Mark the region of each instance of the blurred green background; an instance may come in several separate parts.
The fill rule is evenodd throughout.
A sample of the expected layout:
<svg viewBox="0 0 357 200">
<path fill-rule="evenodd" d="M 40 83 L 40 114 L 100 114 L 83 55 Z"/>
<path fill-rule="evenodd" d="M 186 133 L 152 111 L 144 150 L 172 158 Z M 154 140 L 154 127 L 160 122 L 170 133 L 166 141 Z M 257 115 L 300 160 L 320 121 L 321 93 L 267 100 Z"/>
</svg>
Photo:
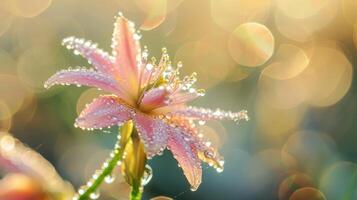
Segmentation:
<svg viewBox="0 0 357 200">
<path fill-rule="evenodd" d="M 224 173 L 219 173 L 205 165 L 203 173 L 203 182 L 198 191 L 191 192 L 181 170 L 169 152 L 150 160 L 154 175 L 152 181 L 145 187 L 144 200 L 162 195 L 181 200 L 188 199 L 287 199 L 298 200 L 302 199 L 357 200 L 357 103 L 357 86 L 353 81 L 357 56 L 357 2 L 353 0 L 125 0 L 0 0 L 0 131 L 10 133 L 40 153 L 54 165 L 61 176 L 77 187 L 84 183 L 101 164 L 114 144 L 117 128 L 103 131 L 83 131 L 73 126 L 74 120 L 84 106 L 101 93 L 97 89 L 59 87 L 46 91 L 43 86 L 44 81 L 58 70 L 78 66 L 89 66 L 85 60 L 62 47 L 61 40 L 68 36 L 82 37 L 98 43 L 100 48 L 109 51 L 115 14 L 120 11 L 128 18 L 135 22 L 142 35 L 141 45 L 147 45 L 152 56 L 160 57 L 161 47 L 166 47 L 174 62 L 183 61 L 183 74 L 198 72 L 198 86 L 207 90 L 206 96 L 193 102 L 194 105 L 229 110 L 248 109 L 251 121 L 238 124 L 222 122 L 211 122 L 202 127 L 206 136 L 219 147 L 226 161 Z M 115 183 L 101 187 L 101 199 L 127 199 L 129 191 L 118 171 Z"/>
</svg>

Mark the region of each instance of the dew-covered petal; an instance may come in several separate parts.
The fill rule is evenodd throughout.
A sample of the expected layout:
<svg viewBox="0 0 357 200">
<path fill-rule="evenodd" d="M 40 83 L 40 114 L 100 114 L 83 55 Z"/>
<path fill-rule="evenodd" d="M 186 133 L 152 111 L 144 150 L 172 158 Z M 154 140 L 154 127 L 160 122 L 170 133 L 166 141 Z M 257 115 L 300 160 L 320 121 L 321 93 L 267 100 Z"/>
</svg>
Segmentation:
<svg viewBox="0 0 357 200">
<path fill-rule="evenodd" d="M 181 128 L 176 127 L 171 129 L 168 140 L 168 149 L 173 153 L 174 157 L 178 162 L 191 186 L 191 190 L 196 190 L 199 186 L 201 182 L 202 175 L 202 171 L 201 162 L 198 156 L 198 152 L 196 147 L 194 143 L 187 134 L 185 134 Z"/>
<path fill-rule="evenodd" d="M 143 143 L 148 157 L 152 157 L 157 154 L 160 154 L 166 147 L 168 135 L 168 131 L 170 127 L 166 122 L 159 118 L 155 118 L 146 114 L 138 112 L 134 117 L 134 120 L 136 128 L 141 139 Z"/>
<path fill-rule="evenodd" d="M 159 87 L 150 90 L 146 92 L 145 93 L 142 100 L 140 104 L 140 108 L 145 111 L 150 111 L 157 108 L 165 106 L 167 106 L 169 102 L 168 99 L 168 91 L 163 87 Z"/>
<path fill-rule="evenodd" d="M 177 110 L 167 114 L 170 116 L 178 116 L 192 119 L 197 120 L 222 120 L 226 119 L 235 121 L 237 122 L 241 120 L 248 120 L 249 118 L 246 110 L 243 110 L 238 112 L 224 111 L 220 109 L 212 110 L 210 109 L 193 107 L 189 106 L 184 109 L 180 110 Z"/>
<path fill-rule="evenodd" d="M 99 89 L 101 89 L 105 91 L 110 92 L 119 96 L 124 96 L 123 92 L 120 89 L 117 84 L 113 79 L 102 73 L 92 70 L 77 68 L 78 69 L 74 69 L 62 70 L 58 72 L 51 77 L 46 81 L 45 86 L 47 88 L 49 88 L 55 85 L 68 85 L 73 84 L 79 86 L 86 86 L 95 87 Z"/>
<path fill-rule="evenodd" d="M 193 93 L 189 92 L 177 92 L 177 93 L 170 96 L 170 104 L 173 105 L 186 103 L 195 99 L 199 97 L 200 96 L 196 93 L 192 92 Z"/>
<path fill-rule="evenodd" d="M 69 49 L 73 49 L 75 54 L 79 54 L 88 60 L 88 62 L 94 66 L 98 71 L 108 75 L 113 76 L 118 75 L 118 72 L 114 66 L 112 62 L 112 59 L 108 53 L 103 51 L 102 49 L 97 48 L 97 44 L 94 44 L 90 41 L 86 41 L 86 40 L 73 37 L 68 37 L 63 40 L 62 45 L 66 46 Z"/>
<path fill-rule="evenodd" d="M 179 117 L 172 117 L 174 118 L 170 118 L 171 123 L 173 123 L 184 131 L 181 132 L 185 134 L 185 135 L 195 146 L 197 150 L 199 158 L 204 162 L 205 162 L 216 169 L 219 172 L 223 171 L 224 159 L 219 153 L 217 148 L 212 143 L 208 138 L 204 138 L 202 133 L 199 132 L 194 122 L 185 118 Z"/>
<path fill-rule="evenodd" d="M 138 76 L 141 59 L 141 50 L 139 42 L 139 35 L 135 31 L 134 27 L 134 23 L 130 21 L 125 18 L 120 14 L 117 18 L 114 27 L 112 42 L 113 55 L 115 60 L 115 64 L 119 72 L 122 83 L 126 86 L 128 91 L 132 93 L 132 95 L 136 96 L 138 91 L 138 86 L 139 78 Z"/>
<path fill-rule="evenodd" d="M 85 109 L 84 109 L 76 120 L 75 125 L 83 129 L 98 129 L 107 127 L 115 125 L 120 125 L 125 122 L 131 119 L 134 112 L 133 109 L 126 104 L 121 99 L 116 96 L 112 95 L 104 95 L 96 99 L 91 103 L 87 105 Z"/>
<path fill-rule="evenodd" d="M 176 111 L 185 109 L 187 106 L 184 104 L 178 104 L 176 105 L 171 105 L 160 107 L 157 108 L 151 111 L 150 113 L 157 114 L 165 114 L 163 115 L 170 113 L 171 113 Z M 173 114 L 169 114 L 169 116 L 171 115 Z"/>
<path fill-rule="evenodd" d="M 42 183 L 46 183 L 46 189 L 52 192 L 64 194 L 64 193 L 68 193 L 68 195 L 64 195 L 63 198 L 67 199 L 72 190 L 68 183 L 63 180 L 59 175 L 50 162 L 48 161 L 37 152 L 21 142 L 10 134 L 4 132 L 0 132 L 0 167 L 2 172 L 22 173 L 35 178 Z M 51 181 L 48 181 L 50 176 Z M 11 200 L 15 200 L 12 197 Z"/>
</svg>

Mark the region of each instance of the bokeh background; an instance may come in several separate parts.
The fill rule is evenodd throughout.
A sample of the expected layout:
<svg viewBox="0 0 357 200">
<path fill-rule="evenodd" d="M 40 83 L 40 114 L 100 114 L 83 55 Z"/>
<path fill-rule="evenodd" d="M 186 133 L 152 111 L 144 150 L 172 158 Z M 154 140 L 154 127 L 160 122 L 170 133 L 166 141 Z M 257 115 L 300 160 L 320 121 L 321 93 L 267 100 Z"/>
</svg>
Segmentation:
<svg viewBox="0 0 357 200">
<path fill-rule="evenodd" d="M 44 81 L 56 71 L 73 66 L 90 66 L 83 58 L 74 55 L 61 46 L 61 40 L 68 36 L 84 37 L 98 43 L 101 48 L 110 51 L 111 34 L 115 15 L 120 11 L 128 18 L 134 21 L 142 33 L 141 45 L 147 45 L 152 56 L 160 56 L 161 48 L 166 46 L 174 62 L 183 61 L 183 74 L 198 72 L 198 86 L 207 90 L 206 96 L 193 102 L 194 105 L 231 110 L 248 109 L 251 121 L 237 125 L 229 122 L 211 122 L 202 127 L 206 136 L 219 147 L 226 160 L 225 171 L 219 174 L 212 168 L 204 165 L 203 182 L 198 191 L 192 192 L 176 162 L 168 152 L 149 161 L 155 176 L 145 188 L 144 199 L 149 199 L 161 195 L 180 200 L 191 199 L 233 199 L 350 200 L 357 200 L 357 84 L 353 81 L 357 58 L 357 1 L 353 0 L 104 0 L 0 0 L 0 132 L 11 134 L 38 152 L 53 164 L 63 179 L 70 181 L 76 188 L 85 182 L 106 157 L 116 138 L 116 128 L 104 131 L 88 132 L 73 127 L 74 120 L 83 107 L 102 92 L 94 89 L 71 87 L 57 87 L 48 91 L 43 88 Z M 129 189 L 117 170 L 116 182 L 102 186 L 100 199 L 127 199 Z M 9 150 L 8 138 L 0 140 L 0 147 Z"/>
</svg>

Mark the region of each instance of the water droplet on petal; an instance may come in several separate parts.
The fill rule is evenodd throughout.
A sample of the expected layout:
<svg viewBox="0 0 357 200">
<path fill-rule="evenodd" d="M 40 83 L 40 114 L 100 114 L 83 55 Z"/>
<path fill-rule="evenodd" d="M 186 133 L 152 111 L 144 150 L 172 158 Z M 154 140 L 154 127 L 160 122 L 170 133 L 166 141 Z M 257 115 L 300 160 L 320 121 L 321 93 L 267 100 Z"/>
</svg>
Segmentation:
<svg viewBox="0 0 357 200">
<path fill-rule="evenodd" d="M 223 172 L 224 168 L 223 167 L 219 167 L 215 169 L 217 170 L 216 171 L 219 173 Z"/>
<path fill-rule="evenodd" d="M 192 191 L 196 191 L 198 189 L 195 187 L 191 186 L 190 189 Z"/>
<path fill-rule="evenodd" d="M 154 66 L 150 63 L 146 65 L 146 69 L 150 71 L 152 70 Z"/>
<path fill-rule="evenodd" d="M 148 184 L 152 178 L 153 174 L 152 169 L 149 165 L 146 165 L 145 168 L 144 174 L 142 178 L 142 185 L 144 186 Z"/>
<path fill-rule="evenodd" d="M 199 123 L 199 125 L 204 125 L 206 122 L 207 121 L 201 120 L 197 123 Z"/>
<path fill-rule="evenodd" d="M 136 32 L 133 37 L 134 37 L 135 40 L 137 40 L 141 39 L 141 35 L 137 34 Z"/>
</svg>

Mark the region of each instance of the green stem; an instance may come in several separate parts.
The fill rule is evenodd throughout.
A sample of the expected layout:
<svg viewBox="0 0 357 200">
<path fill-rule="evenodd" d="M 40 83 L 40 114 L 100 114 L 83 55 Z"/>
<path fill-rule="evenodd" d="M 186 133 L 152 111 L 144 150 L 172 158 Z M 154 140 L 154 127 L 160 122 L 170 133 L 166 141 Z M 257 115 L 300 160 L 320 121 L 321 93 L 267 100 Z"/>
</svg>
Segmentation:
<svg viewBox="0 0 357 200">
<path fill-rule="evenodd" d="M 142 194 L 143 188 L 142 190 L 141 182 L 138 183 L 136 182 L 135 181 L 131 187 L 130 200 L 141 200 Z"/>
<path fill-rule="evenodd" d="M 91 198 L 91 195 L 96 196 L 98 187 L 100 186 L 103 181 L 107 176 L 111 176 L 114 169 L 122 159 L 125 148 L 127 137 L 123 138 L 121 138 L 119 134 L 118 136 L 118 140 L 115 145 L 114 149 L 111 153 L 109 158 L 103 163 L 101 170 L 97 170 L 91 179 L 87 182 L 87 185 L 83 186 L 79 189 L 78 194 L 72 199 L 85 200 Z M 127 134 L 131 134 L 132 128 L 130 128 L 130 124 L 124 124 L 120 130 L 122 136 L 126 136 Z M 94 198 L 96 197 L 92 197 L 92 199 Z"/>
<path fill-rule="evenodd" d="M 121 160 L 124 148 L 116 148 L 112 153 L 113 156 L 104 163 L 101 170 L 94 174 L 94 177 L 88 182 L 91 183 L 89 187 L 84 186 L 84 193 L 83 190 L 79 191 L 80 195 L 78 199 L 79 200 L 84 200 L 89 198 L 91 194 L 94 194 L 97 190 L 97 189 L 101 184 L 106 177 L 111 175 L 113 170 L 117 165 L 117 163 Z"/>
</svg>

